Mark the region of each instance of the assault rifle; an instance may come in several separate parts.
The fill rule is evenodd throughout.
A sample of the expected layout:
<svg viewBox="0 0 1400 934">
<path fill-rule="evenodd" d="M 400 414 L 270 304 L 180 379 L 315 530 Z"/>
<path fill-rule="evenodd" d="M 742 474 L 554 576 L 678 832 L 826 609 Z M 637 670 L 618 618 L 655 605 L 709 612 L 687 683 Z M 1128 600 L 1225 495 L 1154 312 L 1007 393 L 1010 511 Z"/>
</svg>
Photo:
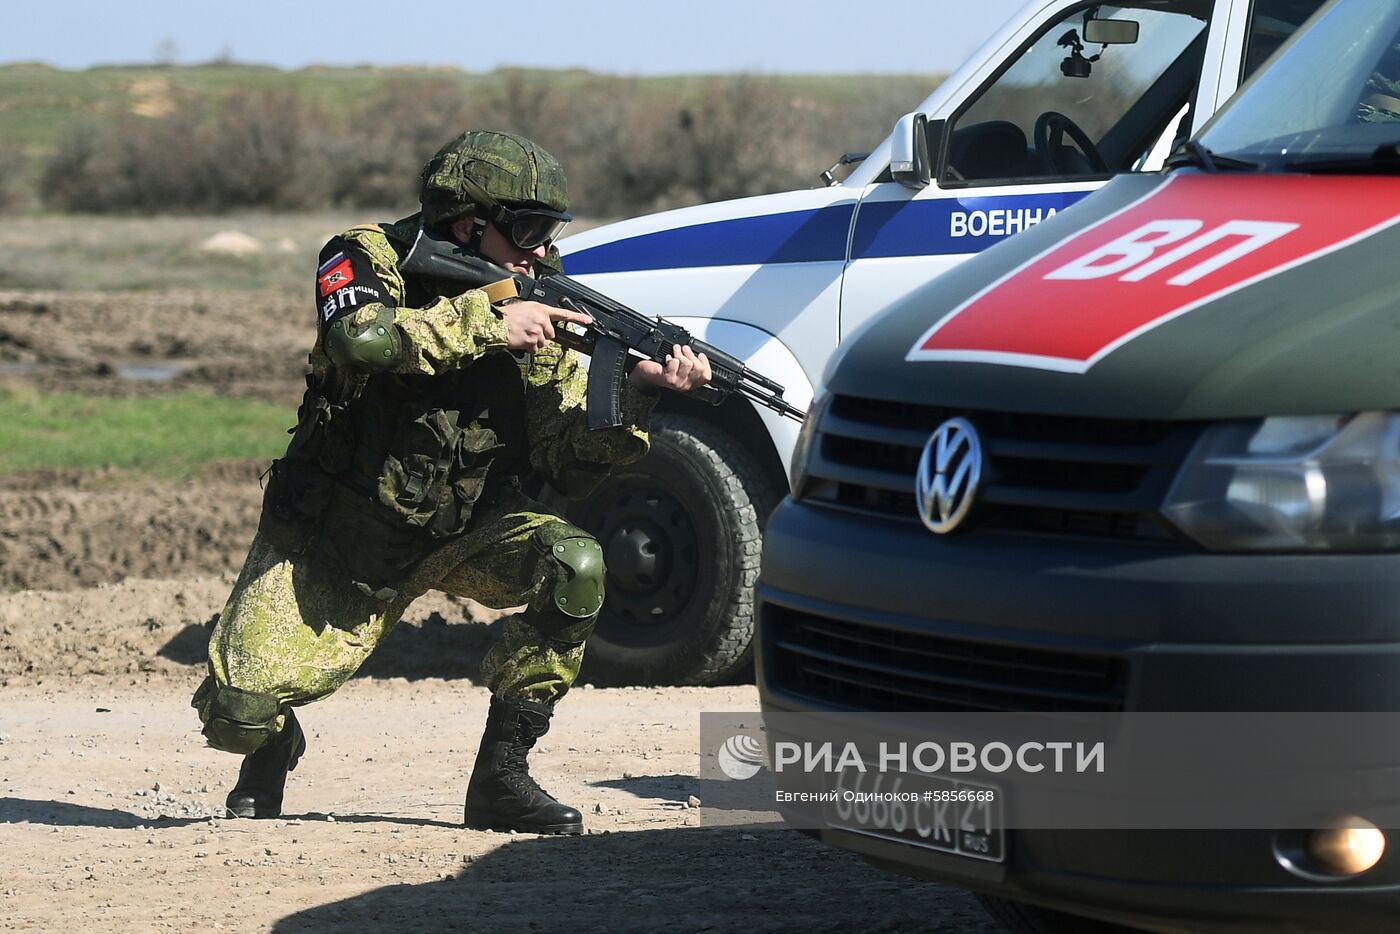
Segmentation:
<svg viewBox="0 0 1400 934">
<path fill-rule="evenodd" d="M 787 417 L 802 421 L 805 413 L 783 400 L 783 386 L 747 368 L 741 360 L 693 337 L 685 328 L 661 318 L 650 318 L 561 274 L 537 278 L 512 273 L 470 252 L 453 241 L 423 227 L 401 266 L 402 271 L 477 288 L 513 285 L 515 297 L 584 313 L 593 319 L 589 326 L 555 323 L 555 340 L 592 357 L 587 394 L 587 420 L 591 429 L 615 427 L 621 424 L 620 397 L 632 352 L 662 364 L 676 347 L 688 345 L 707 356 L 712 369 L 712 382 L 688 394 L 716 406 L 734 391 Z"/>
</svg>

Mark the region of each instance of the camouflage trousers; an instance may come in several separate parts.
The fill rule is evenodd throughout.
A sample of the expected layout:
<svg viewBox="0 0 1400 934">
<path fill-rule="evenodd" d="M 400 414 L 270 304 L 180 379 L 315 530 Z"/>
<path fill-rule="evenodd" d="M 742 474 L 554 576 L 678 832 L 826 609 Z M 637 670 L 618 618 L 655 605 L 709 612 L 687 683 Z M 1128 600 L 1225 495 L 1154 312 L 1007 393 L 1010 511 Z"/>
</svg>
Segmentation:
<svg viewBox="0 0 1400 934">
<path fill-rule="evenodd" d="M 256 536 L 238 580 L 216 624 L 209 645 L 209 674 L 192 701 L 207 724 L 209 703 L 222 687 L 274 698 L 282 705 L 300 705 L 329 695 L 351 678 L 417 597 L 432 589 L 471 598 L 496 609 L 527 604 L 526 613 L 504 620 L 502 630 L 482 661 L 481 675 L 496 697 L 552 703 L 564 694 L 576 679 L 595 616 L 569 620 L 550 607 L 552 581 L 558 572 L 548 552 L 559 541 L 579 536 L 590 537 L 524 495 L 509 490 L 473 521 L 468 531 L 424 559 L 393 601 L 384 603 L 337 578 L 280 554 L 262 535 Z"/>
</svg>

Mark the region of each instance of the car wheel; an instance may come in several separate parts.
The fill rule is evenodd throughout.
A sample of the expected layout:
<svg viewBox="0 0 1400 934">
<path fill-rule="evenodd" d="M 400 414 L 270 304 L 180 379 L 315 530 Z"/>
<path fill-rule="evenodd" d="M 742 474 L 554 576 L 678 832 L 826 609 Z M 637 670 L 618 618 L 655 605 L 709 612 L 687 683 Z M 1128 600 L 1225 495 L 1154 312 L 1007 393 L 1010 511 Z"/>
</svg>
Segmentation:
<svg viewBox="0 0 1400 934">
<path fill-rule="evenodd" d="M 650 418 L 651 451 L 639 463 L 615 468 L 588 499 L 559 503 L 567 519 L 595 535 L 603 548 L 607 571 L 606 597 L 594 635 L 589 638 L 583 666 L 583 677 L 597 684 L 716 684 L 749 674 L 755 618 L 753 589 L 758 575 L 763 524 L 785 491 L 741 444 L 714 424 L 689 416 L 664 413 Z"/>
</svg>

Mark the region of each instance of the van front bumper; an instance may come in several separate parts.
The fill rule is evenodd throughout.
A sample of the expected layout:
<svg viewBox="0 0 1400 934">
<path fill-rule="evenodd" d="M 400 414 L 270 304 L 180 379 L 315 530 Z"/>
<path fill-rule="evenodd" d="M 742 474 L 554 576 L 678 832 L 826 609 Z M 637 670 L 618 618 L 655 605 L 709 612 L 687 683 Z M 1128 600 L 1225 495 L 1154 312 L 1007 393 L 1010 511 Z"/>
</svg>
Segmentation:
<svg viewBox="0 0 1400 934">
<path fill-rule="evenodd" d="M 936 706 L 896 708 L 894 698 L 842 667 L 814 671 L 790 645 L 794 619 L 848 631 L 892 633 L 955 659 L 975 656 L 977 676 L 953 678 L 932 697 L 1010 709 L 1032 709 L 1046 694 L 1027 694 L 1016 673 L 1028 657 L 1045 658 L 1071 676 L 1101 684 L 1103 711 L 1400 711 L 1400 555 L 1217 555 L 1171 547 L 988 533 L 938 537 L 916 523 L 883 520 L 788 501 L 775 512 L 767 528 L 759 603 L 758 678 L 764 711 L 940 709 Z M 891 869 L 1047 907 L 1162 930 L 1272 931 L 1394 930 L 1400 922 L 1400 856 L 1389 853 L 1367 874 L 1343 880 L 1302 878 L 1275 856 L 1279 836 L 1271 831 L 1007 831 L 1005 861 L 988 863 L 841 829 L 823 829 L 820 838 Z"/>
</svg>

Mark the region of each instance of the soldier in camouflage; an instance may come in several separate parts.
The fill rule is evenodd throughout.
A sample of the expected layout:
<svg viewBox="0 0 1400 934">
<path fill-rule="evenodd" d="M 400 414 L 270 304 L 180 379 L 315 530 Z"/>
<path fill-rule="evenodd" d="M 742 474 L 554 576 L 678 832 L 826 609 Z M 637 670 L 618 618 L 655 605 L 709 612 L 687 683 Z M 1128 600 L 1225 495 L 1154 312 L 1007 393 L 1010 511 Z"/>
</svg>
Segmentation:
<svg viewBox="0 0 1400 934">
<path fill-rule="evenodd" d="M 421 212 L 396 223 L 355 227 L 327 243 L 315 283 L 319 335 L 310 357 L 312 371 L 287 453 L 272 465 L 257 536 L 209 643 L 210 672 L 192 699 L 210 746 L 246 756 L 227 808 L 240 817 L 279 816 L 285 782 L 307 745 L 293 708 L 331 694 L 352 676 L 416 598 L 432 588 L 500 607 L 526 604 L 526 613 L 507 620 L 481 665 L 492 696 L 486 726 L 468 786 L 464 816 L 469 827 L 548 833 L 580 833 L 582 816 L 540 789 L 529 774 L 525 756 L 548 727 L 553 707 L 572 685 L 603 599 L 604 566 L 598 542 L 520 492 L 520 477 L 538 474 L 565 496 L 586 496 L 613 465 L 635 461 L 647 451 L 646 421 L 660 388 L 685 392 L 710 382 L 709 361 L 685 347 L 664 364 L 638 362 L 624 390 L 621 427 L 590 432 L 585 421 L 586 372 L 578 355 L 551 340 L 560 322 L 587 323 L 584 314 L 525 301 L 494 304 L 490 293 L 404 274 L 400 267 L 422 227 L 431 227 L 514 273 L 548 274 L 560 270 L 553 239 L 569 218 L 564 174 L 554 158 L 529 140 L 503 133 L 471 131 L 446 144 L 422 171 Z"/>
</svg>

